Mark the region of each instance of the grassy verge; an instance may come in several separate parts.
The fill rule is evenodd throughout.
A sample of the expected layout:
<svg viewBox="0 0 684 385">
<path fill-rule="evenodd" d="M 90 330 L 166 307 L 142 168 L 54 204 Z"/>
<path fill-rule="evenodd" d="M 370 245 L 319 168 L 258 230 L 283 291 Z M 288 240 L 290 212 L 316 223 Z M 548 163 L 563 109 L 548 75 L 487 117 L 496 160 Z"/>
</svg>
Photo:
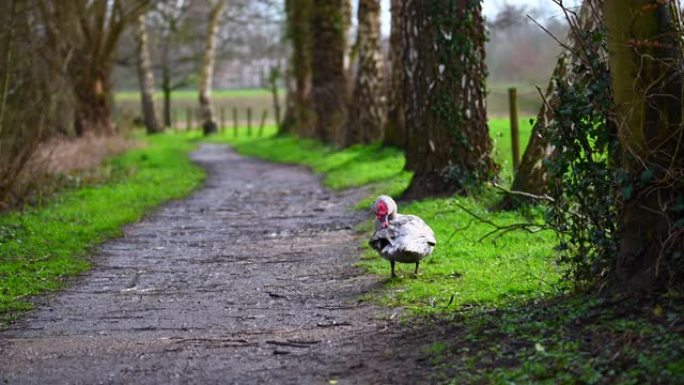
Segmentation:
<svg viewBox="0 0 684 385">
<path fill-rule="evenodd" d="M 460 206 L 501 225 L 541 220 L 541 213 L 535 210 L 492 214 L 486 210 L 496 199 L 493 191 L 486 189 L 480 196 L 425 200 L 401 206 L 400 212 L 419 214 L 434 228 L 438 242 L 435 252 L 423 264 L 421 276 L 414 278 L 405 273 L 397 279 L 385 279 L 383 287 L 371 299 L 388 306 L 408 308 L 415 317 L 407 318 L 407 323 L 425 325 L 425 352 L 430 358 L 429 365 L 435 368 L 435 382 L 457 384 L 664 384 L 684 383 L 684 307 L 680 298 L 596 298 L 583 295 L 569 296 L 561 279 L 562 268 L 555 263 L 553 234 L 547 233 L 510 233 L 498 238 L 480 239 L 492 228 L 471 218 Z M 278 162 L 303 164 L 324 175 L 325 184 L 336 189 L 371 184 L 371 193 L 383 192 L 397 196 L 407 185 L 411 175 L 402 171 L 404 159 L 402 152 L 371 146 L 363 146 L 337 151 L 312 141 L 286 137 L 248 138 L 242 133 L 236 138 L 230 133 L 213 139 L 233 143 L 238 152 Z M 495 143 L 495 156 L 502 165 L 502 179 L 509 183 L 512 175 L 510 163 L 510 139 L 507 120 L 492 120 L 489 129 Z M 366 247 L 360 265 L 381 277 L 389 277 L 389 264 Z M 526 119 L 521 124 L 521 143 L 527 143 L 531 126 Z M 371 233 L 370 219 L 358 229 L 365 234 Z"/>
<path fill-rule="evenodd" d="M 204 172 L 189 161 L 187 153 L 194 146 L 179 136 L 162 135 L 149 138 L 147 147 L 133 150 L 114 158 L 103 165 L 103 172 L 110 174 L 108 182 L 66 191 L 42 206 L 0 216 L 0 316 L 6 322 L 16 311 L 29 309 L 31 305 L 28 300 L 31 296 L 61 287 L 65 278 L 85 271 L 89 266 L 87 255 L 91 248 L 104 240 L 120 235 L 122 226 L 137 220 L 152 208 L 165 201 L 186 195 L 202 181 Z"/>
</svg>

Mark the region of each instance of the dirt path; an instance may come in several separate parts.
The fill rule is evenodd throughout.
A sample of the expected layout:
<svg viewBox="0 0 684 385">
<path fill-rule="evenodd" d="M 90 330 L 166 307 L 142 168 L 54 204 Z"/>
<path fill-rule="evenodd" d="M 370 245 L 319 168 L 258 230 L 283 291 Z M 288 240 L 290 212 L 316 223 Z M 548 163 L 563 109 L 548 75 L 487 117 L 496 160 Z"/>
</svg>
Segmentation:
<svg viewBox="0 0 684 385">
<path fill-rule="evenodd" d="M 421 355 L 419 336 L 389 321 L 390 310 L 377 309 L 359 300 L 359 296 L 381 284 L 382 278 L 365 275 L 353 266 L 358 244 L 352 229 L 361 215 L 348 210 L 358 198 L 358 192 L 335 194 L 323 189 L 315 176 L 302 168 L 271 164 L 241 157 L 219 145 L 204 145 L 192 156 L 209 172 L 205 187 L 186 199 L 169 204 L 137 224 L 128 227 L 123 238 L 105 243 L 99 250 L 95 268 L 67 290 L 49 298 L 10 329 L 0 333 L 0 383 L 158 384 L 327 384 L 336 379 L 338 384 L 428 383 Z"/>
</svg>

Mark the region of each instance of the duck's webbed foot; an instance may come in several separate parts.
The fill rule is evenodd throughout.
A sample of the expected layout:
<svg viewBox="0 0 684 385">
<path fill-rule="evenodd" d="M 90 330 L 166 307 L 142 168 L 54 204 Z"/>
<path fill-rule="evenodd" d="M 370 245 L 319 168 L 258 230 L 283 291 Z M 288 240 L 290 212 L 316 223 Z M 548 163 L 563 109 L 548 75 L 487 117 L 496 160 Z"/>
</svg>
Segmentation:
<svg viewBox="0 0 684 385">
<path fill-rule="evenodd" d="M 421 262 L 417 262 L 415 263 L 415 267 L 414 274 L 417 275 L 418 275 L 419 267 L 419 263 Z"/>
<path fill-rule="evenodd" d="M 394 260 L 390 260 L 391 270 L 391 278 L 397 278 L 397 275 L 395 273 L 395 262 Z"/>
</svg>

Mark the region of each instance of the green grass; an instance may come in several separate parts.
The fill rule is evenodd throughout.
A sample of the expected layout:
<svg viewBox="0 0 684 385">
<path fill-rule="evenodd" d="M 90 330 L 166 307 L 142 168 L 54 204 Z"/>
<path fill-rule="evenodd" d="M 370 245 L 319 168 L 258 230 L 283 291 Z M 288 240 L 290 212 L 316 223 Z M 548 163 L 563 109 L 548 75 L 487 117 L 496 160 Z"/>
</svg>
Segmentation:
<svg viewBox="0 0 684 385">
<path fill-rule="evenodd" d="M 6 320 L 17 311 L 31 308 L 29 297 L 62 287 L 65 278 L 87 270 L 89 265 L 87 256 L 93 246 L 107 239 L 121 235 L 122 226 L 137 220 L 152 208 L 167 200 L 183 197 L 200 184 L 204 175 L 202 170 L 189 161 L 187 154 L 193 145 L 179 136 L 159 135 L 147 139 L 148 146 L 130 151 L 107 162 L 102 168 L 111 175 L 109 182 L 64 192 L 43 206 L 0 216 L 0 315 Z"/>
</svg>

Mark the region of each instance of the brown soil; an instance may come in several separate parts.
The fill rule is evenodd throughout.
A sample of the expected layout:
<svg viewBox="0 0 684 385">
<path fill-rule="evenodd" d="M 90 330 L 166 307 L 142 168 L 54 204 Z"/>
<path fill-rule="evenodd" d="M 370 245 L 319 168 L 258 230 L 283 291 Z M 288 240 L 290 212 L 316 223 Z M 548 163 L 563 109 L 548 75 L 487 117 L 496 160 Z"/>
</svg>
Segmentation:
<svg viewBox="0 0 684 385">
<path fill-rule="evenodd" d="M 398 325 L 393 309 L 382 309 L 360 300 L 363 294 L 382 287 L 385 277 L 370 276 L 354 267 L 359 241 L 352 229 L 366 214 L 350 211 L 362 192 L 348 191 L 337 195 L 323 188 L 316 177 L 300 167 L 277 165 L 241 157 L 220 145 L 203 145 L 192 157 L 208 171 L 206 186 L 185 200 L 173 202 L 126 230 L 124 237 L 101 245 L 94 259 L 96 266 L 67 290 L 43 300 L 41 305 L 0 335 L 0 381 L 15 384 L 71 383 L 76 384 L 266 384 L 417 384 L 434 382 L 428 375 L 425 347 L 432 342 L 421 328 Z"/>
</svg>

